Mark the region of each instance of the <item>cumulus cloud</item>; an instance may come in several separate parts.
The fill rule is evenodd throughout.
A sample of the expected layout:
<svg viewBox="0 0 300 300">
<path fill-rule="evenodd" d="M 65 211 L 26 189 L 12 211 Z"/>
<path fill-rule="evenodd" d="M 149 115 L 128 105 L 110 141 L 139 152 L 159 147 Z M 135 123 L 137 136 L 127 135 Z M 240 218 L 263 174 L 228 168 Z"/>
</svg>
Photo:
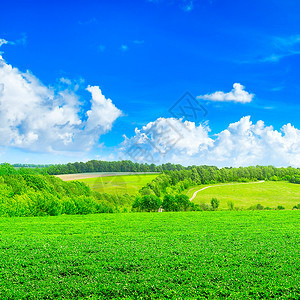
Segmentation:
<svg viewBox="0 0 300 300">
<path fill-rule="evenodd" d="M 135 135 L 131 138 L 125 137 L 124 141 L 121 146 L 122 152 L 125 157 L 136 160 L 158 163 L 167 162 L 180 163 L 184 165 L 198 165 L 205 164 L 221 166 L 232 166 L 267 165 L 300 167 L 300 130 L 289 124 L 283 126 L 280 131 L 274 130 L 273 126 L 266 126 L 263 121 L 259 121 L 254 125 L 250 119 L 250 115 L 240 119 L 238 122 L 230 124 L 226 129 L 215 135 L 211 136 L 209 127 L 201 125 L 197 126 L 192 122 L 184 121 L 180 119 L 168 118 L 160 118 L 135 131 Z"/>
<path fill-rule="evenodd" d="M 179 153 L 181 152 L 185 155 L 191 156 L 202 151 L 207 150 L 209 146 L 212 146 L 213 141 L 208 136 L 209 129 L 203 125 L 196 126 L 195 123 L 174 118 L 160 118 L 155 121 L 149 123 L 140 129 L 135 128 L 135 136 L 129 138 L 124 135 L 124 142 L 120 145 L 124 155 L 129 157 L 133 160 L 142 161 L 158 162 L 163 158 L 170 158 L 169 154 L 175 150 Z"/>
<path fill-rule="evenodd" d="M 239 83 L 234 83 L 233 88 L 230 92 L 226 93 L 222 92 L 223 91 L 218 91 L 214 93 L 200 96 L 196 98 L 201 99 L 212 101 L 221 102 L 230 102 L 245 103 L 249 103 L 253 100 L 254 94 L 251 94 L 244 90 L 245 87 Z"/>
<path fill-rule="evenodd" d="M 8 43 L 9 42 L 4 39 L 0 39 L 0 47 L 3 45 Z"/>
<path fill-rule="evenodd" d="M 114 121 L 121 115 L 121 111 L 108 99 L 103 96 L 99 87 L 94 87 L 88 86 L 87 91 L 91 92 L 91 98 L 90 102 L 91 108 L 86 115 L 82 114 L 82 102 L 79 96 L 72 90 L 70 84 L 65 90 L 58 90 L 44 85 L 32 74 L 28 71 L 22 72 L 8 64 L 0 57 L 0 146 L 11 146 L 24 149 L 43 152 L 48 151 L 67 151 L 71 150 L 82 151 L 88 151 L 98 140 L 100 136 L 110 130 Z M 67 80 L 60 80 L 68 84 L 71 82 Z"/>
</svg>

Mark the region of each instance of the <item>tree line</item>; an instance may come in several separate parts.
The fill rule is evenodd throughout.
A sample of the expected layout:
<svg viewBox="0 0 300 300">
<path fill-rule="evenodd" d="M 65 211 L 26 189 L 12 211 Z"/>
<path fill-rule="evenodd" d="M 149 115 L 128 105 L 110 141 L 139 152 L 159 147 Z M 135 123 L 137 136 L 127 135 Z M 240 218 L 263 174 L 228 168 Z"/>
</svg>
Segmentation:
<svg viewBox="0 0 300 300">
<path fill-rule="evenodd" d="M 29 165 L 15 164 L 14 167 L 21 168 L 27 168 L 29 167 L 33 169 L 38 173 L 43 174 L 55 175 L 66 174 L 84 173 L 93 172 L 162 172 L 168 170 L 182 170 L 186 168 L 179 164 L 174 164 L 168 163 L 160 165 L 151 164 L 135 163 L 131 161 L 127 160 L 119 161 L 110 161 L 92 160 L 87 162 L 78 162 L 65 164 L 45 165 Z"/>
</svg>

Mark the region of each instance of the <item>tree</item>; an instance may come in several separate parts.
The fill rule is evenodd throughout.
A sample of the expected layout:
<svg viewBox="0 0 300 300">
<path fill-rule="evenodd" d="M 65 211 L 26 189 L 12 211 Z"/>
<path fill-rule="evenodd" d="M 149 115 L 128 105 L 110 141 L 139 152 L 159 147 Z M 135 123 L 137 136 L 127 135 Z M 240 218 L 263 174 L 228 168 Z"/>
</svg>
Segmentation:
<svg viewBox="0 0 300 300">
<path fill-rule="evenodd" d="M 137 197 L 132 207 L 134 208 L 132 209 L 136 209 L 139 211 L 148 211 L 146 212 L 156 211 L 158 210 L 162 203 L 161 199 L 158 197 L 154 195 L 145 195 L 140 198 L 141 197 Z"/>
<path fill-rule="evenodd" d="M 166 211 L 176 211 L 178 210 L 177 203 L 175 201 L 175 197 L 172 195 L 168 194 L 164 196 L 162 204 L 162 208 Z"/>
<path fill-rule="evenodd" d="M 179 209 L 179 210 L 183 211 L 182 210 L 186 211 L 190 205 L 191 202 L 190 201 L 188 196 L 183 194 L 179 194 L 175 196 L 175 200 Z"/>
</svg>

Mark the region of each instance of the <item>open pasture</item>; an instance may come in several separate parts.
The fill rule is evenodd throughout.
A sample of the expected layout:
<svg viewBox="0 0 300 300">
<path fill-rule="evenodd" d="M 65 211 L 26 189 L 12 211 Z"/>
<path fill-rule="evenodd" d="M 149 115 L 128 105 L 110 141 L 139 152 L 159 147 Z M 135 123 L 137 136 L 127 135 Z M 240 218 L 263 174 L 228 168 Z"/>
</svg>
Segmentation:
<svg viewBox="0 0 300 300">
<path fill-rule="evenodd" d="M 193 200 L 193 202 L 198 204 L 203 203 L 209 203 L 213 197 L 217 198 L 220 202 L 220 208 L 223 209 L 229 208 L 227 202 L 232 201 L 235 207 L 246 209 L 253 205 L 260 204 L 265 207 L 276 208 L 279 204 L 287 209 L 291 209 L 300 202 L 300 185 L 281 181 L 276 182 L 272 181 L 266 181 L 268 182 L 256 183 L 238 183 L 222 184 L 210 185 L 210 187 L 198 192 L 196 196 Z M 194 192 L 208 186 L 209 185 L 201 185 L 193 188 L 188 191 L 187 195 L 191 198 Z"/>
<path fill-rule="evenodd" d="M 159 175 L 158 173 L 154 174 L 147 174 L 125 175 L 111 176 L 92 178 L 81 179 L 77 181 L 83 182 L 90 186 L 91 190 L 97 191 L 101 193 L 107 193 L 115 195 L 122 195 L 126 194 L 132 195 L 137 193 L 139 189 L 140 189 Z"/>
<path fill-rule="evenodd" d="M 300 211 L 250 211 L 232 212 L 218 211 L 214 212 L 151 213 L 111 214 L 21 218 L 0 218 L 0 299 L 7 299 L 226 299 L 300 299 L 300 263 L 299 259 L 300 251 Z"/>
</svg>

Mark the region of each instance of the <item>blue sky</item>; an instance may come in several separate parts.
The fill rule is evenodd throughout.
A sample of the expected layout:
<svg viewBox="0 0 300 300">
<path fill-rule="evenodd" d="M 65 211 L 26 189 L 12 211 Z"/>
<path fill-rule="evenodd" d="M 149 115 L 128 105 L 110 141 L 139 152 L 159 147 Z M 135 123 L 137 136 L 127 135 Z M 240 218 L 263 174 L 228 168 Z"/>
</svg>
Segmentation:
<svg viewBox="0 0 300 300">
<path fill-rule="evenodd" d="M 221 90 L 224 95 L 232 90 L 235 83 L 243 84 L 245 93 L 254 96 L 246 103 L 229 98 L 216 101 L 214 97 L 199 97 L 198 99 L 208 112 L 205 118 L 210 129 L 209 137 L 216 140 L 219 134 L 244 117 L 251 116 L 250 120 L 255 124 L 262 119 L 266 126 L 273 126 L 272 133 L 289 123 L 296 128 L 300 128 L 300 95 L 299 78 L 300 56 L 300 3 L 294 0 L 278 1 L 274 0 L 234 1 L 206 0 L 196 1 L 141 0 L 136 1 L 6 1 L 1 4 L 0 38 L 6 41 L 0 48 L 5 64 L 17 68 L 22 74 L 29 70 L 40 83 L 57 94 L 68 88 L 69 94 L 76 95 L 80 108 L 76 112 L 83 125 L 88 118 L 86 112 L 91 110 L 91 93 L 85 89 L 89 86 L 98 86 L 106 99 L 111 99 L 114 106 L 114 118 L 104 125 L 94 124 L 93 129 L 82 134 L 76 124 L 63 133 L 65 137 L 76 127 L 82 138 L 71 147 L 53 146 L 57 143 L 53 138 L 44 139 L 41 147 L 39 133 L 35 126 L 29 133 L 37 137 L 29 141 L 21 140 L 1 144 L 0 160 L 12 162 L 53 163 L 92 159 L 120 159 L 119 151 L 124 145 L 124 135 L 135 144 L 137 137 L 135 131 L 160 118 L 171 119 L 170 108 L 187 90 L 194 96 L 212 95 Z M 286 137 L 277 144 L 289 143 L 289 150 L 279 148 L 277 155 L 285 151 L 289 158 L 279 162 L 279 165 L 293 164 L 298 166 L 299 152 L 293 149 L 299 145 L 298 130 L 281 135 Z M 29 129 L 24 120 L 14 124 L 5 122 L 1 126 L 10 126 L 10 130 L 21 135 Z M 219 165 L 248 164 L 245 152 L 237 162 L 232 156 L 220 158 Z M 199 163 L 214 162 L 206 155 L 199 158 L 201 147 L 186 161 Z M 175 162 L 185 163 L 185 158 L 179 155 L 189 151 L 179 148 L 177 152 L 163 158 Z M 264 158 L 252 152 L 250 162 L 264 163 Z M 267 144 L 252 143 L 252 147 L 259 146 L 269 149 L 274 141 Z M 78 143 L 85 144 L 84 136 L 88 139 L 86 148 L 76 149 Z M 3 97 L 10 99 L 5 93 L 5 82 L 0 77 L 3 87 Z M 110 114 L 111 110 L 98 112 L 97 118 L 102 118 L 101 113 Z M 254 128 L 250 128 L 247 134 L 252 137 Z M 52 144 L 50 152 L 46 145 L 47 141 Z M 294 135 L 293 140 L 287 140 L 287 135 Z M 89 141 L 88 132 L 92 132 L 93 138 Z M 276 157 L 267 163 L 276 164 Z M 10 120 L 4 110 L 1 115 Z M 256 133 L 258 142 L 263 137 Z M 38 90 L 39 85 L 33 85 L 34 90 Z M 241 155 L 232 150 L 235 155 Z"/>
</svg>

